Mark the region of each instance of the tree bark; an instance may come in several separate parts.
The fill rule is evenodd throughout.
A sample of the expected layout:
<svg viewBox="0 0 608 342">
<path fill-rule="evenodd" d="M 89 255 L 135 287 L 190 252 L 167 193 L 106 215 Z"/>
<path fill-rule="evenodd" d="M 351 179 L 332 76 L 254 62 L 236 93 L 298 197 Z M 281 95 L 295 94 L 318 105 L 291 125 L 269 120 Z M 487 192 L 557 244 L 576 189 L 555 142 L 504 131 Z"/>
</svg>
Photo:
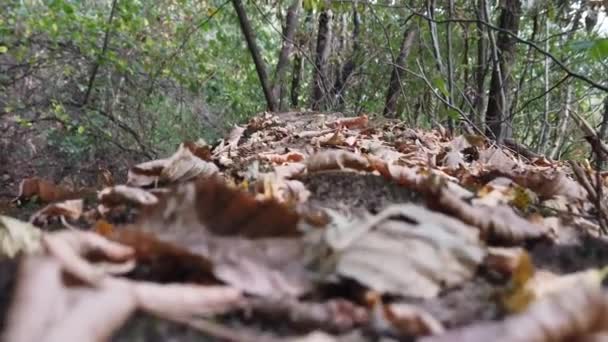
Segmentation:
<svg viewBox="0 0 608 342">
<path fill-rule="evenodd" d="M 355 61 L 360 52 L 360 44 L 359 40 L 360 30 L 360 18 L 355 4 L 353 7 L 353 32 L 352 36 L 353 46 L 352 52 L 350 56 L 339 71 L 334 84 L 333 91 L 334 98 L 336 98 L 339 106 L 344 106 L 344 97 L 343 95 L 346 89 L 346 83 L 354 71 L 357 63 Z"/>
<path fill-rule="evenodd" d="M 496 47 L 498 55 L 498 61 L 494 61 L 493 70 L 491 80 L 488 106 L 486 114 L 486 121 L 488 128 L 488 134 L 493 135 L 499 143 L 511 136 L 511 127 L 510 122 L 507 122 L 509 118 L 509 114 L 510 73 L 515 60 L 516 44 L 516 40 L 512 37 L 500 31 L 496 43 Z M 521 13 L 521 5 L 520 0 L 504 0 L 499 19 L 498 27 L 516 34 L 518 33 Z"/>
<path fill-rule="evenodd" d="M 565 94 L 563 98 L 564 101 L 562 109 L 562 113 L 559 117 L 558 129 L 556 130 L 553 147 L 549 156 L 553 159 L 559 159 L 564 143 L 566 136 L 566 131 L 570 120 L 572 108 L 572 79 L 566 81 Z M 570 41 L 580 26 L 580 20 L 585 9 L 585 6 L 580 6 L 573 17 L 571 30 L 565 38 L 565 41 Z"/>
<path fill-rule="evenodd" d="M 272 93 L 274 98 L 283 99 L 282 92 L 285 72 L 289 63 L 289 57 L 294 41 L 293 42 L 298 23 L 298 19 L 302 0 L 294 0 L 288 9 L 285 22 L 285 26 L 283 30 L 283 41 L 275 71 Z"/>
<path fill-rule="evenodd" d="M 268 110 L 273 111 L 278 111 L 278 105 L 277 100 L 272 91 L 268 78 L 266 66 L 262 57 L 258 46 L 256 42 L 255 34 L 252 28 L 241 0 L 232 0 L 233 5 L 237 14 L 240 26 L 253 59 L 267 104 Z"/>
<path fill-rule="evenodd" d="M 332 13 L 330 9 L 325 9 L 320 13 L 317 40 L 315 60 L 315 66 L 313 82 L 313 88 L 311 106 L 313 110 L 318 110 L 324 107 L 324 102 L 326 102 L 326 79 L 327 63 L 330 52 L 331 42 L 331 23 Z"/>
<path fill-rule="evenodd" d="M 409 54 L 416 35 L 416 30 L 412 28 L 409 28 L 405 30 L 402 41 L 399 54 L 395 62 L 391 76 L 388 89 L 385 106 L 383 113 L 384 117 L 396 117 L 396 110 L 400 89 L 400 80 L 403 74 L 403 68 L 405 67 L 405 63 Z"/>
<path fill-rule="evenodd" d="M 477 26 L 478 37 L 477 42 L 477 59 L 475 69 L 476 93 L 474 104 L 476 115 L 475 122 L 479 127 L 483 127 L 484 116 L 486 103 L 487 100 L 485 86 L 485 82 L 488 69 L 488 58 L 486 36 L 487 28 L 478 21 Z M 478 2 L 476 14 L 479 21 L 486 21 L 485 14 L 485 0 L 478 0 Z"/>
</svg>

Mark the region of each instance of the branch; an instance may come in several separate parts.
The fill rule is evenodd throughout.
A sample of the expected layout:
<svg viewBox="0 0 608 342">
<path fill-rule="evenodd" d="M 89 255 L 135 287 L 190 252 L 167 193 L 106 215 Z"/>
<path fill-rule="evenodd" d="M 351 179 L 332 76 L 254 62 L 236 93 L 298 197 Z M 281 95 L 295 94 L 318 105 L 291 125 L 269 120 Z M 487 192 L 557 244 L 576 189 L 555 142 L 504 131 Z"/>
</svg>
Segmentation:
<svg viewBox="0 0 608 342">
<path fill-rule="evenodd" d="M 265 64 L 260 52 L 255 38 L 255 34 L 247 17 L 246 12 L 241 0 L 232 0 L 232 2 L 238 17 L 241 29 L 253 59 L 263 92 L 267 102 L 268 109 L 273 112 L 278 109 L 277 101 L 274 97 L 269 83 Z"/>
<path fill-rule="evenodd" d="M 93 84 L 97 74 L 99 66 L 101 62 L 104 57 L 108 47 L 112 24 L 118 0 L 113 0 L 111 7 L 110 15 L 107 22 L 107 26 L 105 34 L 104 39 L 102 50 L 96 62 L 93 66 L 89 80 L 87 90 L 84 98 L 81 105 L 82 106 L 86 105 L 93 87 Z"/>
</svg>

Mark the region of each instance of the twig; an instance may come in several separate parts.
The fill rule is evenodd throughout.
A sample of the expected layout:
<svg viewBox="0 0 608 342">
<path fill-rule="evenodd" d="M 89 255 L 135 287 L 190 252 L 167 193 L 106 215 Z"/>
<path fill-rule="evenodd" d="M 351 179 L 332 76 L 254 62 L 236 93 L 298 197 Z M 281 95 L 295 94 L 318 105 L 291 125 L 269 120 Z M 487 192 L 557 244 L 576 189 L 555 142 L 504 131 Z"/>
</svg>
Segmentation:
<svg viewBox="0 0 608 342">
<path fill-rule="evenodd" d="M 97 60 L 92 69 L 87 88 L 84 98 L 80 106 L 84 106 L 87 104 L 90 94 L 92 90 L 94 81 L 96 77 L 99 67 L 106 53 L 108 47 L 110 34 L 111 33 L 112 23 L 115 13 L 116 7 L 118 0 L 113 0 L 112 2 L 110 14 L 107 23 L 102 50 L 99 55 Z"/>
<path fill-rule="evenodd" d="M 569 163 L 571 166 L 579 183 L 584 187 L 588 194 L 589 200 L 594 203 L 598 212 L 597 219 L 600 226 L 601 232 L 604 234 L 608 234 L 608 210 L 602 203 L 601 192 L 601 188 L 599 191 L 593 186 L 590 178 L 580 166 L 576 162 L 570 161 Z M 599 172 L 596 173 L 599 175 Z M 601 186 L 601 182 L 599 185 Z"/>
</svg>

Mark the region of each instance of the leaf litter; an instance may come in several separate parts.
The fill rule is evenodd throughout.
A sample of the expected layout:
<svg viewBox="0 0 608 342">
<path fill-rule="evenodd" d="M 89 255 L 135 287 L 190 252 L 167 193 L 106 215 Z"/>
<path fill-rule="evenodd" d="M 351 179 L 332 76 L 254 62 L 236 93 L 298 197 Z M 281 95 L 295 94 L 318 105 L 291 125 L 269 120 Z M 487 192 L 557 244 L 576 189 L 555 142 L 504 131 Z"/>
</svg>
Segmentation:
<svg viewBox="0 0 608 342">
<path fill-rule="evenodd" d="M 579 167 L 575 178 L 569 165 L 547 160 L 527 160 L 476 135 L 450 137 L 445 131 L 414 130 L 392 120 L 377 121 L 365 115 L 346 119 L 338 113 L 303 113 L 259 114 L 243 126 L 235 126 L 228 136 L 211 146 L 202 140 L 183 142 L 172 156 L 130 166 L 125 184 L 115 184 L 112 175 L 105 175 L 102 188 L 77 189 L 37 177 L 22 180 L 13 206 L 39 206 L 28 223 L 6 216 L 0 216 L 0 254 L 21 263 L 4 334 L 16 341 L 35 340 L 43 335 L 64 340 L 124 339 L 134 319 L 125 322 L 137 310 L 157 320 L 169 320 L 219 339 L 248 340 L 243 336 L 258 336 L 260 340 L 321 340 L 328 341 L 423 337 L 421 341 L 561 341 L 597 338 L 608 332 L 603 316 L 608 298 L 601 285 L 608 262 L 605 239 L 588 196 L 595 195 L 579 180 L 594 178 L 592 170 Z M 55 233 L 48 229 L 54 222 L 67 229 Z M 214 321 L 200 321 L 201 317 L 214 317 Z M 61 310 L 49 309 L 61 302 Z"/>
</svg>

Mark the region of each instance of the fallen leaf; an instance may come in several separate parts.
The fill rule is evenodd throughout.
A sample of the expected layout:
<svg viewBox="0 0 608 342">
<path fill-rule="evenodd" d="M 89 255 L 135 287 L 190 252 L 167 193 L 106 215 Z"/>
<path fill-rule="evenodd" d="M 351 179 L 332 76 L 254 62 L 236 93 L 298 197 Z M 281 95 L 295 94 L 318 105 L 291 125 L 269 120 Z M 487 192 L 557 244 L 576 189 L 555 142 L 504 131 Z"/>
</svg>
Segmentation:
<svg viewBox="0 0 608 342">
<path fill-rule="evenodd" d="M 337 253 L 336 274 L 354 279 L 371 289 L 384 293 L 423 298 L 433 298 L 443 289 L 455 286 L 472 277 L 485 256 L 485 249 L 479 239 L 476 229 L 447 216 L 429 211 L 419 206 L 406 204 L 387 208 L 376 216 L 369 217 L 360 222 L 351 222 L 345 227 L 335 226 L 326 230 L 326 241 Z"/>
<path fill-rule="evenodd" d="M 447 342 L 456 341 L 479 342 L 491 341 L 502 342 L 554 342 L 583 341 L 587 338 L 596 334 L 608 331 L 608 322 L 605 318 L 605 314 L 608 309 L 608 295 L 597 285 L 587 284 L 583 282 L 547 296 L 531 305 L 529 309 L 520 314 L 508 317 L 502 321 L 477 323 L 467 327 L 453 330 L 441 335 L 422 338 L 418 341 L 425 342 Z"/>
<path fill-rule="evenodd" d="M 70 189 L 55 184 L 47 180 L 36 177 L 28 178 L 22 180 L 19 186 L 19 192 L 17 198 L 13 201 L 24 201 L 32 199 L 33 197 L 37 197 L 42 203 L 49 203 L 73 198 L 78 196 Z"/>
<path fill-rule="evenodd" d="M 458 218 L 467 224 L 480 228 L 482 239 L 490 242 L 510 244 L 518 243 L 523 241 L 546 238 L 550 238 L 550 229 L 544 226 L 532 223 L 523 218 L 513 211 L 513 209 L 507 206 L 501 206 L 491 207 L 483 205 L 474 206 L 468 203 L 455 193 L 439 183 L 433 186 L 432 181 L 427 181 L 426 192 L 429 197 L 428 204 L 433 207 Z"/>
<path fill-rule="evenodd" d="M 30 219 L 31 223 L 37 226 L 46 226 L 50 223 L 52 219 L 57 219 L 62 218 L 74 221 L 79 219 L 83 213 L 84 201 L 81 199 L 77 199 L 73 200 L 68 200 L 61 202 L 50 204 L 33 214 Z"/>
<path fill-rule="evenodd" d="M 170 163 L 169 159 L 159 159 L 141 163 L 130 168 L 128 172 L 127 185 L 138 187 L 144 187 L 153 185 L 156 186 L 160 179 L 162 170 Z"/>
<path fill-rule="evenodd" d="M 157 196 L 150 192 L 136 187 L 131 187 L 124 185 L 117 185 L 117 186 L 105 188 L 99 192 L 97 197 L 100 204 L 107 208 L 114 207 L 120 205 L 127 204 L 139 206 L 152 205 L 158 202 Z"/>
<path fill-rule="evenodd" d="M 354 153 L 341 150 L 327 150 L 315 154 L 306 159 L 305 161 L 308 172 L 314 172 L 330 170 L 342 170 L 346 168 L 361 171 L 369 171 L 371 170 L 369 161 L 362 156 Z"/>
<path fill-rule="evenodd" d="M 327 127 L 344 127 L 350 129 L 363 129 L 367 127 L 369 120 L 367 115 L 364 114 L 357 117 L 339 119 L 335 121 L 327 123 Z"/>
<path fill-rule="evenodd" d="M 170 183 L 185 181 L 199 177 L 208 178 L 219 172 L 219 170 L 217 166 L 211 162 L 206 161 L 198 157 L 189 146 L 182 144 L 174 155 L 170 157 L 166 166 L 162 170 L 160 176 L 160 181 L 164 180 Z"/>
<path fill-rule="evenodd" d="M 30 253 L 39 249 L 41 245 L 42 232 L 36 227 L 29 223 L 25 222 L 6 216 L 0 215 L 0 255 L 11 258 L 15 256 L 20 252 Z"/>
<path fill-rule="evenodd" d="M 271 153 L 269 154 L 262 154 L 261 156 L 272 162 L 272 163 L 279 164 L 287 163 L 292 162 L 299 162 L 305 159 L 305 155 L 299 152 L 293 151 L 288 153 L 280 154 Z"/>
<path fill-rule="evenodd" d="M 373 293 L 365 299 L 371 304 L 371 323 L 375 331 L 385 333 L 389 333 L 394 336 L 419 336 L 440 334 L 444 332 L 444 327 L 440 322 L 429 313 L 422 309 L 411 304 L 398 302 L 385 304 L 378 293 Z"/>
</svg>

